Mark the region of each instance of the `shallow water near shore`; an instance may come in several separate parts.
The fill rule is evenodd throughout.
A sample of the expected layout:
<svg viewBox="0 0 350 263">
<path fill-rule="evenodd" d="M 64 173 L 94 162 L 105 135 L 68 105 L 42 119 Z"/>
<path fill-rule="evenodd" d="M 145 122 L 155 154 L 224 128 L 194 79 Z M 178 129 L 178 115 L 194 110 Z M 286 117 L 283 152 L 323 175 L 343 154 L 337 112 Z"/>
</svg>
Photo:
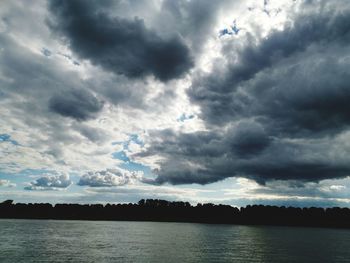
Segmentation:
<svg viewBox="0 0 350 263">
<path fill-rule="evenodd" d="M 29 263 L 34 262 L 350 262 L 350 230 L 342 229 L 258 226 L 221 225 L 182 223 L 99 221 L 68 221 L 46 220 L 19 220 L 8 219 L 0 221 L 0 263 L 21 262 Z"/>
</svg>

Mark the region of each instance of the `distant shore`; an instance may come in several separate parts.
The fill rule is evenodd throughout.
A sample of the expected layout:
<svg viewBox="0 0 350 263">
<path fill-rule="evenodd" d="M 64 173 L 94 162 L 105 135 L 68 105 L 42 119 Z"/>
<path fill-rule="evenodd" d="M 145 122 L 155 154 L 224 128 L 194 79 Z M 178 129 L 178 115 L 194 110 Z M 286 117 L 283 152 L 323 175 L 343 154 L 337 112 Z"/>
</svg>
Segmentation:
<svg viewBox="0 0 350 263">
<path fill-rule="evenodd" d="M 286 207 L 255 205 L 238 208 L 227 205 L 201 204 L 194 206 L 187 202 L 172 202 L 161 200 L 148 199 L 146 200 L 141 200 L 136 204 L 131 203 L 127 204 L 93 204 L 89 205 L 77 204 L 59 204 L 53 205 L 46 203 L 25 204 L 21 203 L 13 203 L 12 199 L 0 203 L 0 218 L 27 219 L 47 219 L 70 220 L 99 220 L 122 221 L 146 221 L 169 222 L 185 222 L 202 223 L 225 224 L 260 225 L 296 226 L 317 227 L 350 228 L 350 209 L 335 207 L 326 209 L 313 207 L 308 208 Z"/>
</svg>

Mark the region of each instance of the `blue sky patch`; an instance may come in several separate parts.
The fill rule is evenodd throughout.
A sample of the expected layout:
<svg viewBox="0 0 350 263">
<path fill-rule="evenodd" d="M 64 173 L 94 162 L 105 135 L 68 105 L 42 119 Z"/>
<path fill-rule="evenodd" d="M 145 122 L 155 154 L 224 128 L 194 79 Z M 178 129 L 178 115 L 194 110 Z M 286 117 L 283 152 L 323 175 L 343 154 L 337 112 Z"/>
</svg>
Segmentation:
<svg viewBox="0 0 350 263">
<path fill-rule="evenodd" d="M 13 144 L 14 145 L 18 145 L 20 144 L 16 141 L 11 139 L 11 136 L 7 134 L 0 134 L 0 143 L 3 142 L 9 142 Z"/>
<path fill-rule="evenodd" d="M 129 158 L 124 151 L 120 151 L 118 152 L 114 152 L 112 155 L 114 159 L 118 159 L 123 161 L 126 162 L 131 160 Z"/>
<path fill-rule="evenodd" d="M 141 146 L 144 146 L 144 142 L 140 139 L 139 135 L 135 134 L 129 134 L 129 138 L 130 138 L 128 142 L 128 144 L 131 142 L 133 142 Z"/>
<path fill-rule="evenodd" d="M 120 165 L 119 167 L 126 170 L 131 171 L 142 171 L 145 175 L 149 175 L 151 174 L 151 170 L 149 166 L 146 166 L 140 163 L 129 161 Z"/>
<path fill-rule="evenodd" d="M 112 154 L 113 158 L 116 159 L 123 161 L 125 163 L 122 163 L 119 167 L 126 170 L 131 171 L 140 171 L 144 172 L 145 175 L 149 175 L 151 174 L 151 170 L 150 167 L 143 165 L 143 164 L 131 161 L 129 157 L 126 155 L 125 151 L 120 151 Z"/>
<path fill-rule="evenodd" d="M 49 57 L 53 54 L 52 53 L 49 49 L 45 48 L 42 48 L 41 51 L 44 56 Z"/>
<path fill-rule="evenodd" d="M 129 134 L 129 139 L 125 141 L 116 141 L 111 144 L 114 145 L 123 145 L 123 150 L 128 150 L 128 149 L 130 142 L 136 143 L 142 147 L 144 146 L 144 142 L 140 139 L 139 135 L 135 134 Z"/>
<path fill-rule="evenodd" d="M 193 119 L 194 117 L 194 115 L 192 114 L 188 115 L 184 113 L 176 120 L 179 122 L 185 122 L 187 120 Z"/>
<path fill-rule="evenodd" d="M 222 30 L 219 31 L 219 37 L 221 37 L 225 35 L 238 35 L 238 34 L 241 29 L 237 27 L 237 25 L 236 20 L 234 20 L 232 25 L 228 28 L 226 28 Z"/>
</svg>

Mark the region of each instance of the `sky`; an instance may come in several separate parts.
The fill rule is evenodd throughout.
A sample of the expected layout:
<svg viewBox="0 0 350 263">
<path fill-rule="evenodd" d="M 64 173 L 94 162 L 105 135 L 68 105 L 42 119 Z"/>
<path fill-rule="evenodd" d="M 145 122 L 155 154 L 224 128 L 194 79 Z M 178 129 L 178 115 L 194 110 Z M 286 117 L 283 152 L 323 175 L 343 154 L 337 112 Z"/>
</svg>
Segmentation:
<svg viewBox="0 0 350 263">
<path fill-rule="evenodd" d="M 14 1 L 6 0 L 0 2 L 0 200 L 12 199 L 16 202 L 85 203 L 126 203 L 148 198 L 188 201 L 192 203 L 218 203 L 240 206 L 251 204 L 330 207 L 335 206 L 350 207 L 350 15 L 350 0 L 129 0 L 88 0 L 25 0 Z"/>
</svg>

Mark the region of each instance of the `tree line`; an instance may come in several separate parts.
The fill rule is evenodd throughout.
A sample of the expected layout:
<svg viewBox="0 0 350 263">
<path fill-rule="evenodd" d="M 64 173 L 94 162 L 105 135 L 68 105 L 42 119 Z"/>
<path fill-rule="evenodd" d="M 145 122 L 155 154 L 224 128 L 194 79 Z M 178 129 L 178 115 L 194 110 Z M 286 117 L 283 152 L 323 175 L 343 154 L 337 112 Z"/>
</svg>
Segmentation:
<svg viewBox="0 0 350 263">
<path fill-rule="evenodd" d="M 0 203 L 0 218 L 27 219 L 47 219 L 70 220 L 105 220 L 128 221 L 148 221 L 171 222 L 187 222 L 206 223 L 229 224 L 256 225 L 274 225 L 297 226 L 326 227 L 337 227 L 350 228 L 350 209 L 335 207 L 326 209 L 313 207 L 306 208 L 260 205 L 249 205 L 245 207 L 239 208 L 221 204 L 217 205 L 209 203 L 203 204 L 198 204 L 194 206 L 187 202 L 172 202 L 164 200 L 152 199 L 142 200 L 137 203 L 119 204 L 58 204 L 54 205 L 47 203 L 31 203 L 27 204 L 21 203 L 14 203 L 12 199 Z"/>
</svg>

